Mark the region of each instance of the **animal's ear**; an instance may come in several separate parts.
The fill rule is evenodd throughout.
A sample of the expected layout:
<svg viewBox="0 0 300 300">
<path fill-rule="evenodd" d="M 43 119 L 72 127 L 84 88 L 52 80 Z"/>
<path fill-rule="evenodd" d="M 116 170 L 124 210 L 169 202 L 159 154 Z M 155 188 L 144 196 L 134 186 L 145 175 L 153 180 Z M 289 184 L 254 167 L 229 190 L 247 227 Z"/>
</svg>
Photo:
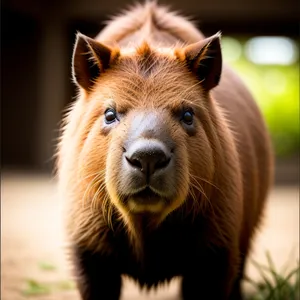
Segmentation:
<svg viewBox="0 0 300 300">
<path fill-rule="evenodd" d="M 119 54 L 119 49 L 113 49 L 86 36 L 80 33 L 77 33 L 76 42 L 74 48 L 72 63 L 72 73 L 74 82 L 88 92 L 90 91 L 96 80 L 104 71 L 110 67 Z"/>
<path fill-rule="evenodd" d="M 220 80 L 222 69 L 222 54 L 221 50 L 220 41 L 221 34 L 219 31 L 218 33 L 210 37 L 196 43 L 187 46 L 175 52 L 180 60 L 183 60 L 191 72 L 193 72 L 202 83 L 203 88 L 208 91 L 218 85 Z"/>
</svg>

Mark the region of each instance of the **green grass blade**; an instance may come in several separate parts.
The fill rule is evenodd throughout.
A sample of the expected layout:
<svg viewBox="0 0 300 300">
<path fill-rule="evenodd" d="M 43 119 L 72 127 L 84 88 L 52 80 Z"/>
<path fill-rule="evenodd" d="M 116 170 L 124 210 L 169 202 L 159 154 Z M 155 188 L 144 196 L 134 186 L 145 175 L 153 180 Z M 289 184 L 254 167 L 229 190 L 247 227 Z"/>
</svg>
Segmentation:
<svg viewBox="0 0 300 300">
<path fill-rule="evenodd" d="M 35 280 L 30 279 L 26 281 L 26 289 L 22 291 L 22 294 L 26 296 L 41 295 L 51 294 L 51 289 L 50 287 Z"/>
<path fill-rule="evenodd" d="M 280 276 L 280 281 L 277 281 L 278 284 L 272 289 L 269 295 L 266 300 L 281 299 L 285 299 L 284 294 L 285 294 L 283 289 L 292 286 L 289 284 L 289 280 L 296 274 L 299 273 L 299 267 L 297 267 L 297 268 L 291 271 L 285 278 L 281 277 Z M 276 294 L 280 298 L 274 298 Z"/>
<path fill-rule="evenodd" d="M 271 291 L 273 288 L 273 286 L 271 282 L 266 275 L 265 276 L 264 270 L 266 271 L 270 271 L 269 268 L 266 267 L 260 264 L 253 260 L 252 262 L 254 266 L 255 266 L 258 271 L 264 282 L 263 282 L 267 288 Z"/>
</svg>

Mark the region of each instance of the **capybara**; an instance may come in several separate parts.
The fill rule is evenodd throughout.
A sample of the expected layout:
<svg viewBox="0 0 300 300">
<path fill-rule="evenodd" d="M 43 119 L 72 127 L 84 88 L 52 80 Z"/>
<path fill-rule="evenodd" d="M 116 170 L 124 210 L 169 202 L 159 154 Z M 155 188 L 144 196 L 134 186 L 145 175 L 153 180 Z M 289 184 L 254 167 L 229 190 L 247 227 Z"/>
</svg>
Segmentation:
<svg viewBox="0 0 300 300">
<path fill-rule="evenodd" d="M 65 208 L 68 251 L 75 274 L 79 292 L 82 300 L 120 300 L 121 276 L 130 276 L 143 287 L 152 288 L 175 277 L 181 277 L 181 294 L 183 300 L 210 299 L 242 299 L 241 284 L 246 259 L 257 227 L 261 218 L 273 175 L 273 161 L 270 139 L 261 114 L 251 94 L 236 74 L 222 62 L 221 33 L 206 38 L 191 21 L 154 2 L 134 6 L 111 20 L 96 38 L 90 38 L 78 32 L 72 60 L 73 79 L 78 88 L 78 96 L 65 116 L 58 148 L 57 168 L 60 194 L 66 204 Z"/>
</svg>

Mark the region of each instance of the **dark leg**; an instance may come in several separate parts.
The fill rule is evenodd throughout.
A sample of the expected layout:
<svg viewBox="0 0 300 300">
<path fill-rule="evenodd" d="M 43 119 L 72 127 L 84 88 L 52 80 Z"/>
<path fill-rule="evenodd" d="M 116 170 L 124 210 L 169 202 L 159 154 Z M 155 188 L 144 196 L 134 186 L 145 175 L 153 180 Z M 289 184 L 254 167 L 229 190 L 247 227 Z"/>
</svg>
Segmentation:
<svg viewBox="0 0 300 300">
<path fill-rule="evenodd" d="M 244 237 L 240 242 L 240 262 L 237 277 L 235 281 L 234 286 L 230 295 L 230 300 L 242 300 L 244 299 L 241 286 L 242 281 L 244 278 L 246 260 L 248 256 L 250 248 L 251 235 L 247 232 L 242 235 Z"/>
<path fill-rule="evenodd" d="M 232 298 L 229 298 L 227 288 L 223 285 L 228 281 L 224 278 L 224 282 L 221 282 L 216 273 L 215 278 L 210 277 L 210 282 L 203 280 L 203 277 L 196 277 L 184 276 L 182 283 L 182 294 L 183 300 L 208 300 L 213 299 L 224 300 L 228 300 Z"/>
<path fill-rule="evenodd" d="M 241 284 L 241 279 L 242 278 L 238 277 L 234 284 L 232 291 L 229 298 L 231 300 L 242 300 L 244 299 L 242 295 Z"/>
<path fill-rule="evenodd" d="M 117 268 L 116 262 L 108 256 L 104 256 L 77 248 L 73 248 L 73 259 L 77 284 L 82 300 L 119 300 L 121 288 L 121 276 Z"/>
<path fill-rule="evenodd" d="M 230 295 L 234 284 L 234 280 L 237 275 L 238 260 L 237 256 L 232 253 L 228 250 L 220 249 L 219 252 L 215 252 L 206 257 L 201 258 L 197 262 L 197 258 L 183 277 L 182 284 L 182 294 L 183 300 L 196 300 L 201 299 L 208 300 L 212 299 L 225 300 L 231 300 Z M 235 300 L 240 298 L 231 298 Z"/>
<path fill-rule="evenodd" d="M 232 291 L 230 295 L 230 300 L 243 300 L 244 298 L 242 292 L 241 284 L 244 276 L 245 263 L 246 257 L 247 256 L 243 255 L 241 257 L 241 261 L 237 278 L 235 281 Z"/>
</svg>

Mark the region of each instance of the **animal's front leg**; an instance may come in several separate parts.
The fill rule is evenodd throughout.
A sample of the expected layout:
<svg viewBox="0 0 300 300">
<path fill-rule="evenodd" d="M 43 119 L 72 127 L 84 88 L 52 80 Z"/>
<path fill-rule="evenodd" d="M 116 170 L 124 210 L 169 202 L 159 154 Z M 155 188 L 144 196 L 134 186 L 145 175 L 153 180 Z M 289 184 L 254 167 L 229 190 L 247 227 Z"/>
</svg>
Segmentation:
<svg viewBox="0 0 300 300">
<path fill-rule="evenodd" d="M 212 299 L 225 300 L 231 300 L 231 294 L 234 287 L 234 282 L 237 276 L 238 264 L 238 256 L 228 250 L 223 249 L 215 253 L 213 253 L 207 257 L 203 258 L 195 258 L 194 262 L 187 270 L 183 277 L 181 289 L 183 300 L 208 300 Z M 242 299 L 237 296 L 233 300 L 238 300 Z"/>
<path fill-rule="evenodd" d="M 82 300 L 120 300 L 121 284 L 121 276 L 115 261 L 110 257 L 87 251 L 75 247 L 73 253 L 73 261 L 75 269 L 76 280 L 80 295 Z"/>
</svg>

